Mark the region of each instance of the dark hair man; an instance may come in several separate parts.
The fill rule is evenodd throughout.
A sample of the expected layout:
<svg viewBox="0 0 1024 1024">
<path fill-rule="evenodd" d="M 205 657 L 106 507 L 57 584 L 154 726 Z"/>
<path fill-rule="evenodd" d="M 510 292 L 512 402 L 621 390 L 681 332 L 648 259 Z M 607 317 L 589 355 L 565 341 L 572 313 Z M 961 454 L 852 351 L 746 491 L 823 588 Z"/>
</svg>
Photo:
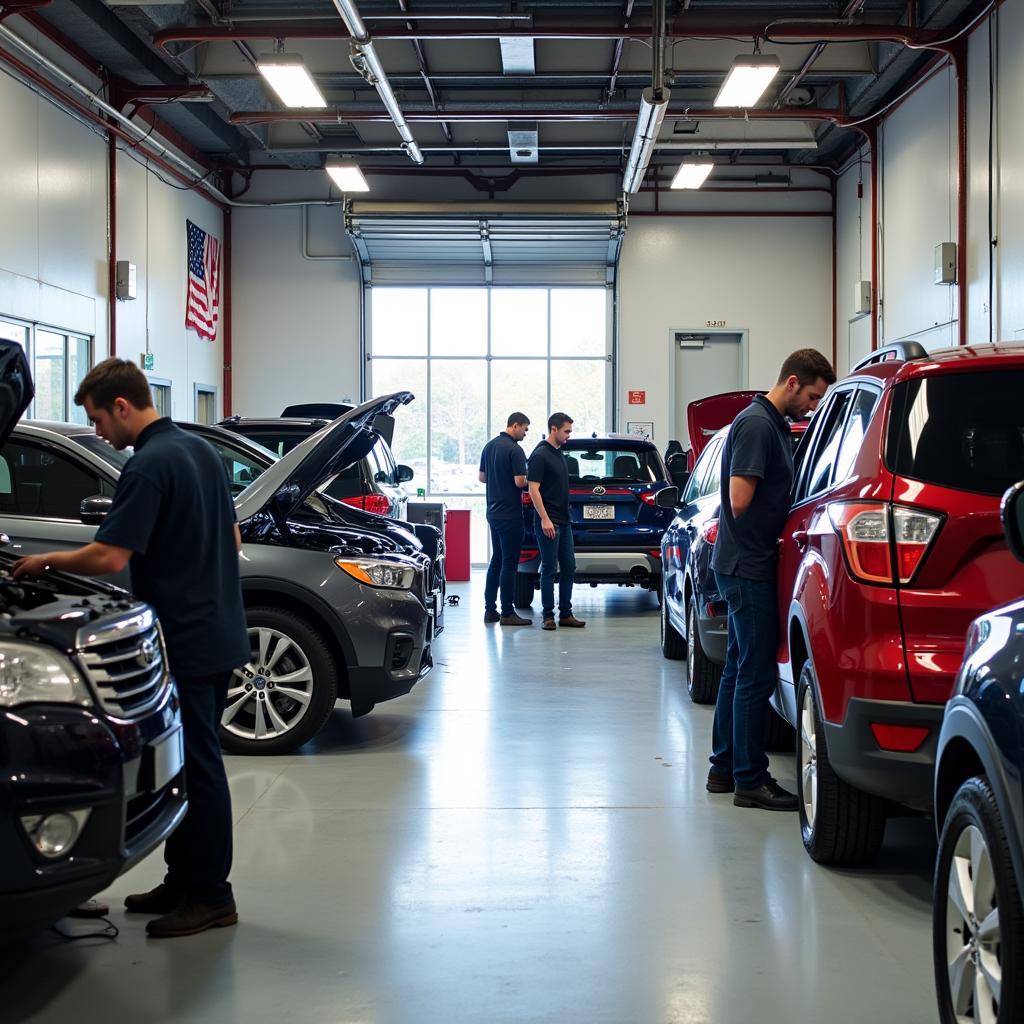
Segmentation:
<svg viewBox="0 0 1024 1024">
<path fill-rule="evenodd" d="M 521 495 L 526 483 L 527 458 L 520 445 L 529 430 L 530 419 L 522 412 L 514 412 L 509 415 L 506 428 L 484 446 L 480 459 L 479 480 L 486 483 L 487 520 L 492 540 L 492 556 L 487 572 L 485 586 L 485 623 L 499 622 L 503 626 L 531 625 L 531 620 L 517 615 L 514 608 L 514 585 L 524 533 L 523 512 Z M 500 585 L 501 615 L 496 609 Z"/>
<path fill-rule="evenodd" d="M 574 543 L 570 524 L 568 466 L 559 450 L 571 437 L 573 421 L 566 413 L 556 412 L 548 418 L 548 437 L 539 443 L 530 456 L 527 475 L 529 493 L 537 515 L 535 529 L 541 556 L 541 587 L 543 630 L 554 630 L 556 626 L 554 615 L 554 579 L 559 576 L 559 626 L 580 628 L 586 624 L 573 615 L 571 602 L 575 569 Z"/>
<path fill-rule="evenodd" d="M 734 805 L 784 811 L 798 809 L 798 798 L 782 789 L 769 774 L 764 737 L 777 670 L 778 616 L 776 584 L 777 542 L 790 507 L 794 473 L 790 429 L 785 417 L 799 419 L 815 409 L 836 376 L 827 359 L 814 349 L 796 351 L 784 361 L 777 384 L 764 396 L 759 395 L 734 420 L 722 452 L 719 532 L 711 560 L 720 592 L 728 603 L 728 648 L 716 704 L 707 790 L 714 793 L 734 792 Z"/>
<path fill-rule="evenodd" d="M 183 822 L 165 843 L 165 881 L 149 892 L 126 897 L 127 911 L 161 915 L 146 925 L 152 937 L 180 936 L 237 923 L 237 911 L 228 877 L 232 858 L 232 821 L 230 796 L 217 732 L 233 670 L 251 659 L 237 562 L 241 543 L 224 464 L 210 444 L 159 416 L 152 404 L 147 378 L 133 363 L 113 358 L 101 362 L 86 375 L 74 399 L 83 405 L 99 436 L 120 450 L 133 445 L 135 452 L 122 471 L 110 511 L 93 542 L 77 550 L 30 556 L 15 563 L 14 576 L 35 576 L 52 569 L 89 576 L 118 572 L 129 564 L 133 592 L 153 606 L 160 620 L 180 698 L 189 807 Z"/>
</svg>

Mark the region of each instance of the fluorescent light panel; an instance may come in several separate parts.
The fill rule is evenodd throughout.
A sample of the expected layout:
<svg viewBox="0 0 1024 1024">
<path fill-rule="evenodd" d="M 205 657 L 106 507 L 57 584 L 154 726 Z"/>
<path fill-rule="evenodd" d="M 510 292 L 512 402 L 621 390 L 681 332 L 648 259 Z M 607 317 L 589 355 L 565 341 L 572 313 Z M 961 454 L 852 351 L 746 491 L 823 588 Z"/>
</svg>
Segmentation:
<svg viewBox="0 0 1024 1024">
<path fill-rule="evenodd" d="M 710 161 L 700 163 L 683 163 L 679 168 L 671 184 L 671 189 L 699 189 L 704 183 L 714 166 Z"/>
<path fill-rule="evenodd" d="M 358 165 L 353 162 L 334 162 L 326 165 L 326 171 L 343 192 L 369 192 L 369 186 Z"/>
<path fill-rule="evenodd" d="M 751 107 L 755 105 L 780 70 L 779 58 L 772 56 L 750 55 L 735 58 L 731 69 L 714 102 L 714 107 Z"/>
<path fill-rule="evenodd" d="M 323 108 L 327 106 L 325 99 L 307 69 L 301 56 L 296 54 L 278 53 L 259 56 L 257 68 L 284 104 L 292 108 Z"/>
</svg>

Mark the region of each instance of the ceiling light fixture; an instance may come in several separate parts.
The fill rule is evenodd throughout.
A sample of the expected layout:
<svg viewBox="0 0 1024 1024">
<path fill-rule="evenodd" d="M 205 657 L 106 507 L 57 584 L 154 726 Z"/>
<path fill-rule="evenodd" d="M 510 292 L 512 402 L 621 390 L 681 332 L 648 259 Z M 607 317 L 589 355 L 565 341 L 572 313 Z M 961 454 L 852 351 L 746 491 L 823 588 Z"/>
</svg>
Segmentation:
<svg viewBox="0 0 1024 1024">
<path fill-rule="evenodd" d="M 777 57 L 755 54 L 739 56 L 735 59 L 731 69 L 714 101 L 714 107 L 751 107 L 755 105 L 780 70 L 780 63 Z"/>
<path fill-rule="evenodd" d="M 682 163 L 671 183 L 671 189 L 700 189 L 715 165 L 710 162 L 702 162 L 700 163 Z"/>
<path fill-rule="evenodd" d="M 334 161 L 327 164 L 325 169 L 332 179 L 344 193 L 356 192 L 369 192 L 369 186 L 360 168 L 354 161 Z"/>
<path fill-rule="evenodd" d="M 325 108 L 327 103 L 305 65 L 302 57 L 296 54 L 279 52 L 259 56 L 256 67 L 271 87 L 285 105 L 292 108 Z"/>
</svg>

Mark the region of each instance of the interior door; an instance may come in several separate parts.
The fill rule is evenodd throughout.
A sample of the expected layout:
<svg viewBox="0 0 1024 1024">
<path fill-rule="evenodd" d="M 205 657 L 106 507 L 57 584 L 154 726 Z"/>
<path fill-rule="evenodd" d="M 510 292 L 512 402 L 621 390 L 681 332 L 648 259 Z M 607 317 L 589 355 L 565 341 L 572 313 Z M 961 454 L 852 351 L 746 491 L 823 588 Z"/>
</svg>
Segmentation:
<svg viewBox="0 0 1024 1024">
<path fill-rule="evenodd" d="M 703 333 L 695 331 L 691 340 L 682 342 L 685 347 L 675 346 L 673 438 L 679 440 L 685 451 L 689 446 L 689 435 L 686 417 L 686 409 L 690 402 L 717 394 L 740 390 L 744 387 L 745 379 L 743 360 L 742 333 Z"/>
</svg>

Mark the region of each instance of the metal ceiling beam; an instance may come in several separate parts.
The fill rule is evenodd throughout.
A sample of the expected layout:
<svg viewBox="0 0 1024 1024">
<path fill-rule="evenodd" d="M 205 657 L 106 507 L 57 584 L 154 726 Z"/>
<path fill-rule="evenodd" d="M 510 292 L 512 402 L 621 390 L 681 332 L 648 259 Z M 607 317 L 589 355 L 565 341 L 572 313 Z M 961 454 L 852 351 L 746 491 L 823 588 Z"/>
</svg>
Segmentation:
<svg viewBox="0 0 1024 1024">
<path fill-rule="evenodd" d="M 440 112 L 440 106 L 437 98 L 422 44 L 419 40 L 413 40 L 413 48 L 420 71 L 420 77 L 435 110 Z M 441 127 L 446 139 L 450 144 L 454 141 L 448 123 L 441 121 Z M 402 12 L 408 14 L 408 5 L 406 0 L 397 0 Z M 411 21 L 406 20 L 406 27 L 410 30 L 414 29 Z"/>
<path fill-rule="evenodd" d="M 617 39 L 614 53 L 608 89 L 609 98 L 613 97 L 616 89 L 620 66 L 625 44 L 625 39 Z M 634 7 L 635 0 L 628 0 L 624 14 L 624 28 L 628 30 Z"/>
</svg>

